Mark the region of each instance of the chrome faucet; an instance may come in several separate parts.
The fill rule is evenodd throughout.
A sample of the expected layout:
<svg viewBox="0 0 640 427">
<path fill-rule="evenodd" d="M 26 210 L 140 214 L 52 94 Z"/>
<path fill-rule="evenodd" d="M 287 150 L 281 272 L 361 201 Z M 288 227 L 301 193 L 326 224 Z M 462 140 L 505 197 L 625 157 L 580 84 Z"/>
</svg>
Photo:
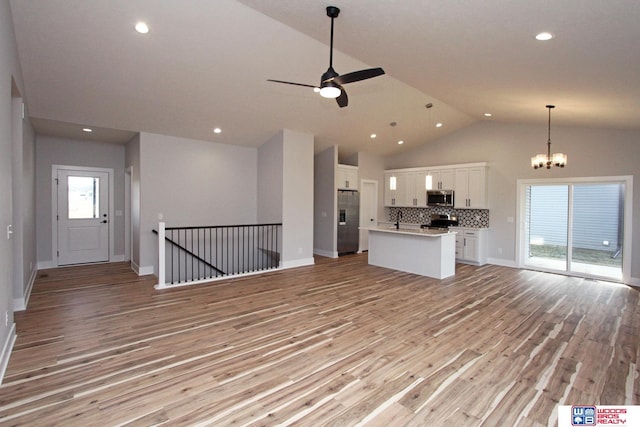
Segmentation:
<svg viewBox="0 0 640 427">
<path fill-rule="evenodd" d="M 400 220 L 402 217 L 402 211 L 400 210 L 398 210 L 397 215 L 397 220 L 395 224 L 396 229 L 399 229 L 400 227 Z"/>
</svg>

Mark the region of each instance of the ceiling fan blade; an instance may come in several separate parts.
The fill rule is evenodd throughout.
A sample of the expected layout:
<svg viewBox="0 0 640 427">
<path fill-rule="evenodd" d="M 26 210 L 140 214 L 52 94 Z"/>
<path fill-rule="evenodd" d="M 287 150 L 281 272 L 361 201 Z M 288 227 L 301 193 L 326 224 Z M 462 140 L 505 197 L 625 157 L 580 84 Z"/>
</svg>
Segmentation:
<svg viewBox="0 0 640 427">
<path fill-rule="evenodd" d="M 366 69 L 353 72 L 338 76 L 332 79 L 333 81 L 341 85 L 345 84 L 359 81 L 379 76 L 385 74 L 384 70 L 381 68 L 372 68 L 370 69 Z"/>
<path fill-rule="evenodd" d="M 299 83 L 284 81 L 279 80 L 267 79 L 267 81 L 272 82 L 280 83 L 285 84 L 300 86 L 312 88 L 317 88 L 317 86 L 313 85 Z"/>
<path fill-rule="evenodd" d="M 346 92 L 343 87 L 342 89 L 341 87 L 341 93 L 336 99 L 336 100 L 338 104 L 341 108 L 346 107 L 348 104 L 348 97 Z"/>
</svg>

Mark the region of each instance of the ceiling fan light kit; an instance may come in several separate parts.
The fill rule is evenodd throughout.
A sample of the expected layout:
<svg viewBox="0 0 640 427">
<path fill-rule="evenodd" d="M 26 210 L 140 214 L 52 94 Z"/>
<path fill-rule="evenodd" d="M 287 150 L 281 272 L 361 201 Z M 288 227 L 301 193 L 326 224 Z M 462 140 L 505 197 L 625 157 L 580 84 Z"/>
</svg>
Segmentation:
<svg viewBox="0 0 640 427">
<path fill-rule="evenodd" d="M 334 19 L 338 17 L 340 9 L 334 6 L 328 6 L 326 9 L 327 15 L 331 20 L 330 47 L 329 67 L 326 72 L 322 74 L 319 88 L 315 85 L 278 80 L 268 79 L 268 81 L 272 82 L 313 88 L 315 91 L 319 91 L 321 96 L 328 98 L 335 98 L 340 108 L 348 106 L 348 97 L 343 87 L 343 85 L 376 77 L 385 74 L 382 68 L 377 68 L 365 69 L 341 75 L 335 71 L 332 65 L 333 57 L 333 47 Z"/>
<path fill-rule="evenodd" d="M 329 98 L 336 98 L 340 95 L 342 91 L 339 85 L 338 85 L 331 81 L 330 81 L 323 84 L 319 92 L 322 97 Z"/>
</svg>

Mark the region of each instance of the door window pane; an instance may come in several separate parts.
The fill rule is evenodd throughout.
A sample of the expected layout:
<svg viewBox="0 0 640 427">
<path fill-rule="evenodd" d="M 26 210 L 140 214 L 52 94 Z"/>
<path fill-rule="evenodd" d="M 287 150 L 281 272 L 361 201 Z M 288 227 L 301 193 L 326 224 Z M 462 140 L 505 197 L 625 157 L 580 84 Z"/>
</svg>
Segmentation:
<svg viewBox="0 0 640 427">
<path fill-rule="evenodd" d="M 609 183 L 605 184 L 576 184 L 573 188 L 573 211 L 571 271 L 615 278 L 622 278 L 622 254 L 624 199 L 624 185 L 620 183 Z"/>
<path fill-rule="evenodd" d="M 99 217 L 99 178 L 94 177 L 68 176 L 68 219 L 95 219 Z"/>
<path fill-rule="evenodd" d="M 568 215 L 568 185 L 545 185 L 543 186 L 531 186 L 528 201 L 528 216 L 529 226 L 528 257 L 527 264 L 547 268 L 559 270 L 565 270 L 567 261 Z"/>
</svg>

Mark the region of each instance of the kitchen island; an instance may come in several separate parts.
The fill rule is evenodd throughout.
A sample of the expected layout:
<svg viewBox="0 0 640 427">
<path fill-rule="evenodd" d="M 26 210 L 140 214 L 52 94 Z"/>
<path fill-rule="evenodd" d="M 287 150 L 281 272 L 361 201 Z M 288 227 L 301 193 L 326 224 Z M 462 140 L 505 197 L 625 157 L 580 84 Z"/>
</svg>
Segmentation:
<svg viewBox="0 0 640 427">
<path fill-rule="evenodd" d="M 440 279 L 455 275 L 455 238 L 456 232 L 438 230 L 410 228 L 399 228 L 384 226 L 364 228 L 369 231 L 368 263 L 374 265 Z"/>
</svg>

